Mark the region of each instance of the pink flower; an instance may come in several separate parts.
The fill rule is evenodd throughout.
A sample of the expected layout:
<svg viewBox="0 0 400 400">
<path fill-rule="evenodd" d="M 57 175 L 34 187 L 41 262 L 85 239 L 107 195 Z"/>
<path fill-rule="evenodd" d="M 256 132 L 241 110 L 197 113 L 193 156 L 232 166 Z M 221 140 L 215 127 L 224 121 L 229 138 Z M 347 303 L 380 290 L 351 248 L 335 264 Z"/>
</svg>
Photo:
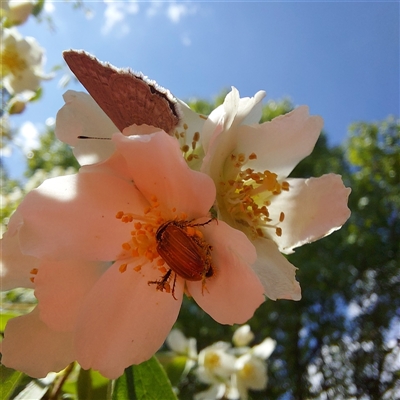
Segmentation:
<svg viewBox="0 0 400 400">
<path fill-rule="evenodd" d="M 21 370 L 36 378 L 63 368 L 74 359 L 84 368 L 94 368 L 110 379 L 118 377 L 128 365 L 141 363 L 151 357 L 163 343 L 178 315 L 184 291 L 217 321 L 224 324 L 244 323 L 264 300 L 264 289 L 251 267 L 256 258 L 255 248 L 244 234 L 219 221 L 210 218 L 209 211 L 215 200 L 215 183 L 205 174 L 189 169 L 175 139 L 162 132 L 135 137 L 135 127 L 130 127 L 112 137 L 116 151 L 106 162 L 82 167 L 78 174 L 50 179 L 26 196 L 13 218 L 3 244 L 4 250 L 15 253 L 4 261 L 3 283 L 8 287 L 29 286 L 27 276 L 32 278 L 38 305 L 30 314 L 11 320 L 6 327 L 2 350 L 4 365 Z M 179 230 L 181 240 L 197 249 L 197 255 L 202 257 L 205 266 L 202 270 L 198 265 L 193 281 L 190 277 L 191 270 L 171 264 L 185 254 L 185 247 L 163 236 L 170 228 Z M 28 268 L 30 258 L 34 267 Z"/>
<path fill-rule="evenodd" d="M 224 103 L 211 113 L 201 132 L 200 138 L 205 154 L 200 171 L 207 173 L 214 180 L 217 190 L 218 217 L 234 227 L 243 231 L 251 239 L 257 250 L 257 261 L 253 266 L 264 286 L 266 295 L 273 300 L 280 298 L 298 300 L 302 297 L 300 287 L 295 278 L 296 269 L 281 253 L 291 254 L 294 248 L 321 238 L 340 228 L 351 215 L 346 203 L 351 189 L 345 187 L 339 175 L 328 174 L 318 178 L 303 179 L 287 178 L 297 163 L 311 153 L 323 126 L 323 119 L 318 116 L 309 116 L 308 107 L 302 106 L 283 116 L 278 117 L 269 122 L 259 124 L 262 109 L 261 102 L 266 93 L 260 91 L 252 98 L 241 98 L 234 87 L 226 97 Z"/>
</svg>

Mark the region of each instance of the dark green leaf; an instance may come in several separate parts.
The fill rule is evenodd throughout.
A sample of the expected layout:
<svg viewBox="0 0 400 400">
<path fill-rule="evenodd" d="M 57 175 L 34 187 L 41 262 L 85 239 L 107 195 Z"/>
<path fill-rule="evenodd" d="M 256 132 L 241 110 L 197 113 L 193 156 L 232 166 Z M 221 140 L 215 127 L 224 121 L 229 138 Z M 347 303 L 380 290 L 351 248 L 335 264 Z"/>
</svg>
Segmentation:
<svg viewBox="0 0 400 400">
<path fill-rule="evenodd" d="M 4 400 L 8 399 L 22 378 L 24 374 L 23 373 L 6 367 L 0 364 L 0 398 Z"/>
<path fill-rule="evenodd" d="M 177 398 L 173 391 L 171 384 L 164 370 L 156 358 L 152 357 L 151 359 L 139 365 L 129 367 L 125 370 L 125 374 L 116 381 L 113 396 L 113 400 L 157 400 L 161 399 L 166 400 L 176 400 Z"/>
</svg>

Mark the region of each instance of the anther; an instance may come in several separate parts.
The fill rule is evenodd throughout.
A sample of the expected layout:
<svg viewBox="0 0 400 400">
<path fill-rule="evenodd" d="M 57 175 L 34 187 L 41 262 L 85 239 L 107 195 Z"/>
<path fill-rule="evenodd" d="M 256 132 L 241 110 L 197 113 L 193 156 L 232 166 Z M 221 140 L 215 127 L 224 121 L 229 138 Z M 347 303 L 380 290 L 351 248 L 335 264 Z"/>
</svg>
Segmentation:
<svg viewBox="0 0 400 400">
<path fill-rule="evenodd" d="M 122 244 L 122 248 L 127 251 L 131 249 L 131 247 L 129 243 L 126 242 Z"/>
<path fill-rule="evenodd" d="M 254 152 L 249 155 L 249 160 L 252 160 L 257 159 L 257 156 Z"/>
<path fill-rule="evenodd" d="M 123 273 L 127 270 L 127 264 L 125 263 L 120 265 L 119 270 L 122 274 Z"/>
</svg>

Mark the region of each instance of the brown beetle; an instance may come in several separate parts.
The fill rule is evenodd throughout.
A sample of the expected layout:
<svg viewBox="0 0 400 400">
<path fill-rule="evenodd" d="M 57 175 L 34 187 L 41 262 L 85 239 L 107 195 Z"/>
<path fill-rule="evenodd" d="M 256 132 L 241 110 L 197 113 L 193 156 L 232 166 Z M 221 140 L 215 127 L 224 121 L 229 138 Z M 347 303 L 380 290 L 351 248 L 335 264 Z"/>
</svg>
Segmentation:
<svg viewBox="0 0 400 400">
<path fill-rule="evenodd" d="M 176 221 L 169 221 L 161 225 L 156 232 L 157 251 L 160 256 L 167 264 L 169 269 L 161 279 L 156 281 L 149 281 L 148 284 L 157 284 L 157 290 L 170 292 L 170 288 L 168 282 L 173 271 L 175 274 L 172 290 L 172 294 L 175 299 L 174 290 L 177 275 L 189 281 L 203 281 L 203 288 L 205 283 L 205 279 L 211 277 L 214 273 L 211 254 L 212 248 L 202 237 L 198 235 L 199 232 L 193 228 L 197 226 L 202 226 L 207 224 L 213 220 L 212 219 L 202 224 L 190 224 L 190 222 Z"/>
</svg>

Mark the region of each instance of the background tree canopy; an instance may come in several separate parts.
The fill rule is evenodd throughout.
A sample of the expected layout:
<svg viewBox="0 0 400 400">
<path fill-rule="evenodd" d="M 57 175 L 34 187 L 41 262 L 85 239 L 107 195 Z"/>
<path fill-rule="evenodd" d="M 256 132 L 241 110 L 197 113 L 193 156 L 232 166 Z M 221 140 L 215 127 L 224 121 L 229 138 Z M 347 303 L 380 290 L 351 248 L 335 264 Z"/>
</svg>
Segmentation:
<svg viewBox="0 0 400 400">
<path fill-rule="evenodd" d="M 250 392 L 251 399 L 392 399 L 400 394 L 400 351 L 399 347 L 400 331 L 400 245 L 400 192 L 400 122 L 392 118 L 373 124 L 359 122 L 350 127 L 346 143 L 340 147 L 329 147 L 325 135 L 321 135 L 313 153 L 296 167 L 291 176 L 305 177 L 318 176 L 330 172 L 341 174 L 347 186 L 353 189 L 348 203 L 353 215 L 343 228 L 324 239 L 300 248 L 287 258 L 299 268 L 297 276 L 302 288 L 303 300 L 296 302 L 283 300 L 275 301 L 267 300 L 258 310 L 249 323 L 256 336 L 256 344 L 268 336 L 277 341 L 277 346 L 268 362 L 269 387 L 263 392 Z M 50 129 L 43 134 L 40 148 L 28 162 L 26 177 L 30 179 L 24 190 L 21 182 L 9 181 L 4 173 L 3 224 L 25 192 L 50 175 L 74 172 L 78 166 L 69 148 L 55 139 Z M 188 337 L 196 337 L 199 350 L 219 340 L 230 341 L 235 327 L 218 325 L 192 301 L 186 298 L 176 326 Z M 291 103 L 287 100 L 269 102 L 264 106 L 263 121 L 269 120 L 292 109 Z M 206 388 L 189 375 L 178 383 L 180 399 L 191 399 L 194 393 Z M 189 103 L 196 111 L 207 114 L 224 99 L 224 93 L 213 103 L 199 100 Z"/>
</svg>

